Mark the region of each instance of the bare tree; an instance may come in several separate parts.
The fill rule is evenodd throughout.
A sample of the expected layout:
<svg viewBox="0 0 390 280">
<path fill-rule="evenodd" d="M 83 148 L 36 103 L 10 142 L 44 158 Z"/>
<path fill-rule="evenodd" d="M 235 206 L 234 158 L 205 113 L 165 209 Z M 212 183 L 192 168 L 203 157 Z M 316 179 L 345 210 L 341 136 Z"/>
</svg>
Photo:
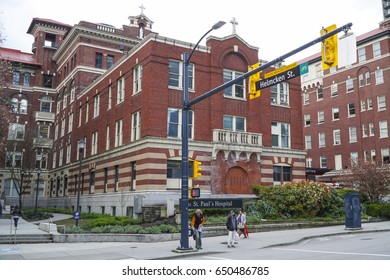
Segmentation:
<svg viewBox="0 0 390 280">
<path fill-rule="evenodd" d="M 350 169 L 346 170 L 345 173 L 344 180 L 356 189 L 362 193 L 366 195 L 371 202 L 379 202 L 383 196 L 390 194 L 390 163 L 384 163 L 380 160 L 375 161 L 358 162 L 352 165 Z"/>
</svg>

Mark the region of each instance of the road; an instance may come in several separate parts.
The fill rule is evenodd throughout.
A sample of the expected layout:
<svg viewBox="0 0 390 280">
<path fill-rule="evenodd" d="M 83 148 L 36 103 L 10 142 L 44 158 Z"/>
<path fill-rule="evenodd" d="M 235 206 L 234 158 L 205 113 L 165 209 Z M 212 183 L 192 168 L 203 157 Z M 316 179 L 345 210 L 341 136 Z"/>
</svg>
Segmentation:
<svg viewBox="0 0 390 280">
<path fill-rule="evenodd" d="M 390 236 L 388 232 L 373 232 L 375 233 L 352 234 L 323 237 L 308 239 L 296 244 L 284 246 L 274 246 L 266 248 L 254 248 L 245 250 L 245 255 L 239 249 L 240 245 L 246 245 L 245 242 L 250 242 L 250 239 L 240 240 L 236 247 L 228 251 L 212 254 L 191 256 L 190 258 L 200 260 L 204 259 L 227 260 L 238 260 L 242 259 L 257 260 L 390 260 Z"/>
</svg>

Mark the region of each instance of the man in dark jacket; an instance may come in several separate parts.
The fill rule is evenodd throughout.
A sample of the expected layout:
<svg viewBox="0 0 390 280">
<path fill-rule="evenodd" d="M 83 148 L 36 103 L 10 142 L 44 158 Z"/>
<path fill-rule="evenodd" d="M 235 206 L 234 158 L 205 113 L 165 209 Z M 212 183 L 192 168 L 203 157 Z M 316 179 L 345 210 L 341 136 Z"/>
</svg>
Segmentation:
<svg viewBox="0 0 390 280">
<path fill-rule="evenodd" d="M 226 226 L 228 230 L 228 248 L 235 247 L 234 242 L 234 236 L 237 231 L 237 219 L 236 219 L 234 211 L 230 211 L 230 213 L 226 221 Z"/>
</svg>

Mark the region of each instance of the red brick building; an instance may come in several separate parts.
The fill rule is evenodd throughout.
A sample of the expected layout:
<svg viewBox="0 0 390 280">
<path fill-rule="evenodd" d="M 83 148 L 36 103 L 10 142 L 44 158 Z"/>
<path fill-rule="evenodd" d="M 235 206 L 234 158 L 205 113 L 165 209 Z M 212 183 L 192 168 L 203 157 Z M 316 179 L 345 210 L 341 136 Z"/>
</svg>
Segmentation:
<svg viewBox="0 0 390 280">
<path fill-rule="evenodd" d="M 142 214 L 141 208 L 159 205 L 168 205 L 167 213 L 171 211 L 169 205 L 178 205 L 180 196 L 181 170 L 182 53 L 191 51 L 193 44 L 161 36 L 152 31 L 152 22 L 144 15 L 129 18 L 131 23 L 119 29 L 108 25 L 96 24 L 83 21 L 72 27 L 49 20 L 33 19 L 28 32 L 34 36 L 36 48 L 33 54 L 35 60 L 53 65 L 53 70 L 41 71 L 43 75 L 53 73 L 55 97 L 55 115 L 52 127 L 53 144 L 48 167 L 45 171 L 43 205 L 64 208 L 75 208 L 78 182 L 81 186 L 81 211 L 102 212 L 118 215 Z M 190 185 L 200 184 L 202 197 L 219 196 L 252 197 L 251 185 L 272 185 L 305 178 L 305 152 L 303 148 L 302 118 L 299 77 L 262 91 L 261 98 L 248 100 L 248 81 L 243 81 L 192 106 L 190 116 L 189 158 L 202 162 L 202 176 L 190 181 Z M 249 66 L 259 61 L 258 48 L 250 45 L 237 35 L 233 34 L 224 38 L 208 37 L 205 46 L 199 46 L 192 57 L 189 69 L 189 98 L 193 99 L 247 72 Z M 57 47 L 49 54 L 39 52 L 44 38 L 49 39 Z M 81 162 L 77 147 L 81 139 L 86 143 Z M 77 180 L 81 163 L 81 182 Z"/>
<path fill-rule="evenodd" d="M 357 37 L 356 63 L 346 67 L 328 69 L 322 74 L 320 53 L 307 59 L 310 65 L 308 74 L 302 78 L 303 100 L 303 127 L 307 157 L 308 177 L 314 179 L 314 175 L 320 175 L 331 170 L 338 171 L 351 167 L 352 162 L 380 159 L 384 162 L 389 162 L 389 153 L 390 147 L 389 134 L 390 116 L 389 112 L 390 72 L 390 39 L 389 20 L 384 20 L 377 29 Z M 332 172 L 333 175 L 325 180 L 335 180 L 336 172 Z"/>
</svg>

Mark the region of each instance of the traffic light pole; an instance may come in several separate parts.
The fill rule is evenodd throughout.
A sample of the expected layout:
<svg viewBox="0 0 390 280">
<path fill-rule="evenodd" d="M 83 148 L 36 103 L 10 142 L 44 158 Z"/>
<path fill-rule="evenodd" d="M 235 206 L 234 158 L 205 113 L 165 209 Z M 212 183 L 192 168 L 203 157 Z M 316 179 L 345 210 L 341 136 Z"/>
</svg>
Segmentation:
<svg viewBox="0 0 390 280">
<path fill-rule="evenodd" d="M 280 62 L 282 62 L 287 58 L 317 43 L 322 42 L 326 39 L 340 32 L 349 30 L 353 23 L 348 23 L 348 24 L 329 32 L 314 40 L 284 55 L 248 72 L 201 95 L 189 101 L 188 86 L 189 84 L 188 69 L 190 59 L 200 41 L 210 32 L 214 29 L 220 28 L 215 26 L 202 36 L 202 37 L 195 46 L 189 56 L 187 53 L 183 53 L 183 97 L 182 120 L 182 173 L 181 200 L 180 204 L 181 214 L 181 234 L 180 247 L 176 248 L 179 250 L 189 250 L 193 249 L 189 245 L 189 239 L 188 228 L 189 224 L 188 209 L 188 138 L 189 134 L 188 127 L 189 113 L 191 106 L 229 87 L 240 82 L 254 74 L 255 74 Z"/>
</svg>

